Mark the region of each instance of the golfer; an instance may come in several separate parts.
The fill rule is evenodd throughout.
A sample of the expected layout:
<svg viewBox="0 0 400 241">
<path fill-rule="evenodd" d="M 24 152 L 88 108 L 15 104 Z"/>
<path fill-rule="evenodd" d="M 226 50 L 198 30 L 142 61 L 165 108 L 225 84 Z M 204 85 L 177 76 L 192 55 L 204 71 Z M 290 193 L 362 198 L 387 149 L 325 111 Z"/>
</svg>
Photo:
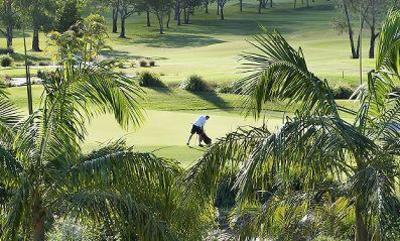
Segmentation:
<svg viewBox="0 0 400 241">
<path fill-rule="evenodd" d="M 202 115 L 198 117 L 197 120 L 193 123 L 192 128 L 190 132 L 191 133 L 188 139 L 187 144 L 188 145 L 190 145 L 190 143 L 192 136 L 196 133 L 198 136 L 199 134 L 199 146 L 201 147 L 203 146 L 201 142 L 202 142 L 202 138 L 200 138 L 200 134 L 201 136 L 204 132 L 204 126 L 206 122 L 210 117 L 207 115 Z"/>
</svg>

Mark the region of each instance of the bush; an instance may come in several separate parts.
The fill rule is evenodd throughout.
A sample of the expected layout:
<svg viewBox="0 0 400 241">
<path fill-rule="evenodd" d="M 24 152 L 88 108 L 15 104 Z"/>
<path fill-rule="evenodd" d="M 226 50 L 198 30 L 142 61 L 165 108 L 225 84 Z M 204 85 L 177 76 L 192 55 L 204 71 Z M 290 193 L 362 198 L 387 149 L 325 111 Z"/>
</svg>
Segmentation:
<svg viewBox="0 0 400 241">
<path fill-rule="evenodd" d="M 37 64 L 40 66 L 48 66 L 51 64 L 48 62 L 41 61 Z"/>
<path fill-rule="evenodd" d="M 219 86 L 218 85 L 217 92 L 221 93 L 230 94 L 240 94 L 241 92 L 241 90 L 240 81 L 234 81 L 228 84 L 226 83 Z"/>
<path fill-rule="evenodd" d="M 147 67 L 148 65 L 147 61 L 145 60 L 140 60 L 139 63 L 140 67 Z"/>
<path fill-rule="evenodd" d="M 9 54 L 9 50 L 5 48 L 0 48 L 0 55 L 4 55 Z"/>
<path fill-rule="evenodd" d="M 142 72 L 139 77 L 139 85 L 145 87 L 158 87 L 165 88 L 166 86 L 160 79 L 158 76 L 153 73 L 149 72 L 145 71 L 147 72 Z"/>
<path fill-rule="evenodd" d="M 188 79 L 181 82 L 180 84 L 180 88 L 189 91 L 210 91 L 210 89 L 209 85 L 205 82 L 201 76 L 195 75 L 191 75 Z"/>
<path fill-rule="evenodd" d="M 349 99 L 352 95 L 354 91 L 351 88 L 347 87 L 342 87 L 342 86 L 333 90 L 333 94 L 335 99 Z"/>
<path fill-rule="evenodd" d="M 11 56 L 7 55 L 4 55 L 0 57 L 0 65 L 3 67 L 8 67 L 12 65 L 14 61 L 14 60 Z"/>
<path fill-rule="evenodd" d="M 149 66 L 154 67 L 155 65 L 155 61 L 154 60 L 150 60 L 149 62 Z"/>
</svg>

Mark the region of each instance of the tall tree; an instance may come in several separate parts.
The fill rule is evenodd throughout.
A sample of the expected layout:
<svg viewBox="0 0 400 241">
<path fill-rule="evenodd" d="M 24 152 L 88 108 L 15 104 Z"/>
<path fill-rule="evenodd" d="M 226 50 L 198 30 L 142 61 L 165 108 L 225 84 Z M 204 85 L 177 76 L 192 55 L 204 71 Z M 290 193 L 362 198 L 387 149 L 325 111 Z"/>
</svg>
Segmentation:
<svg viewBox="0 0 400 241">
<path fill-rule="evenodd" d="M 22 13 L 27 18 L 23 19 L 31 22 L 30 27 L 31 25 L 33 33 L 32 40 L 32 51 L 41 51 L 40 47 L 39 38 L 39 31 L 49 31 L 55 27 L 55 14 L 54 9 L 56 9 L 57 5 L 55 1 L 47 0 L 20 0 L 19 2 Z"/>
<path fill-rule="evenodd" d="M 121 28 L 119 37 L 122 38 L 126 38 L 126 19 L 138 10 L 136 9 L 137 1 L 133 0 L 120 0 L 119 9 L 118 9 L 120 17 L 121 23 Z"/>
<path fill-rule="evenodd" d="M 19 12 L 17 0 L 0 0 L 0 18 L 1 22 L 4 27 L 4 29 L 0 28 L 0 32 L 4 35 L 6 39 L 6 43 L 7 51 L 10 53 L 14 52 L 13 51 L 13 30 L 18 22 L 18 17 L 19 19 L 18 12 Z"/>
<path fill-rule="evenodd" d="M 346 239 L 360 241 L 396 241 L 400 236 L 398 222 L 400 218 L 399 177 L 400 139 L 400 95 L 393 93 L 394 87 L 400 85 L 400 47 L 399 43 L 400 29 L 400 10 L 389 13 L 387 19 L 383 25 L 377 50 L 377 58 L 374 69 L 369 73 L 368 85 L 361 87 L 360 106 L 356 111 L 347 109 L 334 100 L 332 90 L 327 81 L 319 78 L 309 70 L 302 49 L 293 49 L 278 32 L 266 32 L 255 36 L 253 44 L 259 51 L 255 53 L 244 54 L 243 59 L 247 60 L 244 66 L 250 75 L 239 82 L 245 110 L 256 118 L 263 118 L 267 101 L 281 101 L 286 99 L 289 106 L 297 108 L 294 116 L 286 119 L 285 124 L 275 131 L 270 131 L 266 126 L 243 128 L 229 134 L 215 143 L 191 169 L 188 174 L 189 190 L 197 189 L 200 194 L 213 197 L 215 193 L 222 174 L 227 170 L 233 170 L 236 174 L 233 187 L 237 192 L 237 206 L 231 214 L 236 223 L 241 240 L 251 239 L 266 240 L 312 240 L 321 233 L 332 236 L 335 240 Z M 342 111 L 354 116 L 349 119 L 342 117 Z M 340 226 L 348 221 L 349 225 Z"/>
<path fill-rule="evenodd" d="M 380 25 L 384 19 L 388 10 L 394 7 L 400 7 L 400 2 L 396 0 L 368 0 L 369 8 L 365 11 L 366 24 L 368 27 L 370 31 L 370 39 L 369 58 L 374 58 L 375 56 L 375 47 L 376 39 L 378 38 L 379 34 Z"/>
<path fill-rule="evenodd" d="M 218 9 L 219 11 L 220 19 L 223 20 L 225 19 L 224 12 L 224 8 L 226 4 L 229 1 L 227 0 L 217 0 Z"/>
<path fill-rule="evenodd" d="M 150 10 L 157 18 L 159 26 L 159 33 L 162 34 L 164 33 L 164 25 L 165 25 L 164 21 L 167 16 L 168 18 L 168 14 L 170 13 L 173 6 L 173 1 L 171 0 L 147 0 L 148 5 Z"/>
<path fill-rule="evenodd" d="M 65 1 L 61 1 L 57 2 L 58 4 L 56 24 L 56 30 L 60 32 L 63 32 L 69 29 L 70 26 L 74 25 L 77 21 L 81 19 L 79 2 L 76 0 L 67 0 Z"/>
</svg>

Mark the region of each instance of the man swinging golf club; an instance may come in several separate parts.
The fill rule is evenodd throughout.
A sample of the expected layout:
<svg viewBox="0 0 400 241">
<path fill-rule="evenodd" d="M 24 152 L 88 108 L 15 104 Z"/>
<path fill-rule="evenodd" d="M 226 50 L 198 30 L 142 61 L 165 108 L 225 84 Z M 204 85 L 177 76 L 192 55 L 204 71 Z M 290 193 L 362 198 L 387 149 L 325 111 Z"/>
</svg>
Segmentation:
<svg viewBox="0 0 400 241">
<path fill-rule="evenodd" d="M 204 126 L 206 122 L 210 117 L 207 115 L 202 115 L 197 118 L 197 119 L 193 124 L 190 133 L 191 133 L 188 139 L 187 144 L 189 147 L 191 139 L 194 134 L 198 134 L 199 136 L 199 146 L 202 147 L 203 147 L 202 142 L 203 141 L 207 144 L 211 144 L 211 140 L 204 132 Z"/>
</svg>

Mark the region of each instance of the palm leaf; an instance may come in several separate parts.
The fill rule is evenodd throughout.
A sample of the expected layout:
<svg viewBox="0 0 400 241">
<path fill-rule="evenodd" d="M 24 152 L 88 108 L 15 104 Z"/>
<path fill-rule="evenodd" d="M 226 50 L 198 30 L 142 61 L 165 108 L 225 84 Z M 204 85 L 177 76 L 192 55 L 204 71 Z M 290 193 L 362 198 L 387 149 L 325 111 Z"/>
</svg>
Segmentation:
<svg viewBox="0 0 400 241">
<path fill-rule="evenodd" d="M 128 195 L 123 194 L 119 195 L 115 193 L 110 193 L 98 191 L 80 191 L 63 196 L 59 203 L 65 206 L 65 209 L 74 215 L 84 217 L 89 217 L 95 220 L 100 220 L 114 216 L 120 217 L 119 218 L 124 221 L 118 225 L 124 226 L 125 234 L 126 238 L 133 239 L 137 235 L 140 240 L 149 241 L 169 241 L 176 240 L 176 238 L 170 231 L 165 223 L 157 218 L 145 205 L 136 202 L 135 199 Z M 131 230 L 130 234 L 126 232 Z"/>
<path fill-rule="evenodd" d="M 277 31 L 269 32 L 264 30 L 262 34 L 256 35 L 251 43 L 255 47 L 261 52 L 259 53 L 246 53 L 242 55 L 246 62 L 242 65 L 245 71 L 250 75 L 241 81 L 241 92 L 244 96 L 244 106 L 258 118 L 266 101 L 282 100 L 288 99 L 290 103 L 300 103 L 303 111 L 309 112 L 314 110 L 326 113 L 337 113 L 337 108 L 331 90 L 326 81 L 321 80 L 308 70 L 301 48 L 296 52 Z"/>
</svg>

